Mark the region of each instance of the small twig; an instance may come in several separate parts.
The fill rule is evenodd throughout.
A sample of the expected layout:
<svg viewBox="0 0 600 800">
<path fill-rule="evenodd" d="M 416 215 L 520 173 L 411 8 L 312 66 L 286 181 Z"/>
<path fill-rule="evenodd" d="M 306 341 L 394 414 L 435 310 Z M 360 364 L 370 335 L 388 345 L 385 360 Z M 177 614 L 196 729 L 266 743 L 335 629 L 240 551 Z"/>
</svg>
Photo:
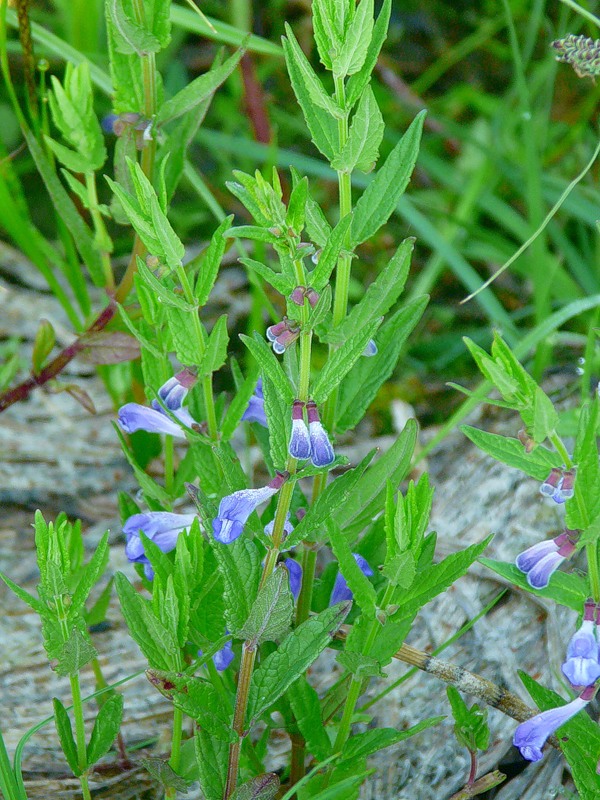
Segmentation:
<svg viewBox="0 0 600 800">
<path fill-rule="evenodd" d="M 87 346 L 86 339 L 90 333 L 95 333 L 104 329 L 115 315 L 117 308 L 115 301 L 111 300 L 88 329 L 83 332 L 69 345 L 65 348 L 38 374 L 32 374 L 24 381 L 0 395 L 0 413 L 12 405 L 27 398 L 33 390 L 45 384 L 54 378 Z"/>
</svg>

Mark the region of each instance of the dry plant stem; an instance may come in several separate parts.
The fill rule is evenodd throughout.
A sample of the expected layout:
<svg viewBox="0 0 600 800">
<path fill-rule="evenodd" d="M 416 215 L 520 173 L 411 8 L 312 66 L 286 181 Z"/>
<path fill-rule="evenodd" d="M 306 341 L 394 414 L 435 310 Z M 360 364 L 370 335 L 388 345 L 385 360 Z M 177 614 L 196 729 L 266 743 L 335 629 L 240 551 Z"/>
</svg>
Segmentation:
<svg viewBox="0 0 600 800">
<path fill-rule="evenodd" d="M 75 341 L 65 348 L 53 359 L 47 365 L 38 375 L 33 374 L 23 382 L 1 394 L 0 395 L 0 413 L 12 405 L 27 398 L 34 389 L 43 385 L 54 378 L 87 346 L 85 337 L 91 333 L 95 333 L 104 329 L 116 314 L 117 307 L 115 301 L 111 300 L 88 329 L 81 334 Z"/>
<path fill-rule="evenodd" d="M 16 0 L 20 43 L 23 51 L 23 61 L 25 81 L 27 88 L 29 109 L 33 120 L 37 120 L 38 114 L 38 101 L 34 75 L 35 71 L 35 61 L 28 9 L 29 4 L 29 0 Z"/>
<path fill-rule="evenodd" d="M 450 800 L 468 800 L 489 791 L 493 788 L 506 780 L 506 776 L 498 770 L 496 770 L 483 776 L 461 790 L 450 798 Z"/>
</svg>

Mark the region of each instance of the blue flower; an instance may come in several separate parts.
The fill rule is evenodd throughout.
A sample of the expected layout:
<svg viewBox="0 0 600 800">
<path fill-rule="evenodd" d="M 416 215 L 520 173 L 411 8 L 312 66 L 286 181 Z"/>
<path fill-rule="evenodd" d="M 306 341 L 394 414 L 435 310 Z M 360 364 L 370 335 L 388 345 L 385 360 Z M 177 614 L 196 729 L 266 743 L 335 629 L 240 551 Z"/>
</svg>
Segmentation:
<svg viewBox="0 0 600 800">
<path fill-rule="evenodd" d="M 600 676 L 599 649 L 596 634 L 596 628 L 595 621 L 596 605 L 593 600 L 589 600 L 585 603 L 584 618 L 580 627 L 572 637 L 567 648 L 567 657 L 561 668 L 563 673 L 573 686 L 591 686 Z"/>
<path fill-rule="evenodd" d="M 344 601 L 352 600 L 353 594 L 341 572 L 338 572 L 331 595 L 329 604 L 332 605 Z M 374 574 L 370 566 L 364 557 L 359 554 L 353 553 L 353 556 L 357 564 L 365 576 L 370 577 Z"/>
<path fill-rule="evenodd" d="M 153 400 L 150 408 L 137 403 L 128 403 L 120 408 L 118 414 L 118 425 L 127 433 L 132 433 L 138 430 L 144 430 L 149 432 L 169 434 L 176 437 L 185 438 L 185 434 L 181 427 L 170 418 L 157 400 Z M 177 378 L 173 377 L 166 382 L 158 391 L 158 396 L 165 407 L 188 428 L 196 423 L 187 410 L 181 406 L 188 390 Z"/>
<path fill-rule="evenodd" d="M 309 435 L 311 450 L 311 459 L 314 466 L 320 467 L 327 466 L 333 462 L 335 458 L 335 454 L 326 432 L 320 420 L 317 407 L 313 401 L 309 401 L 306 405 L 308 421 Z"/>
<path fill-rule="evenodd" d="M 523 757 L 530 761 L 539 761 L 542 757 L 542 749 L 549 736 L 553 734 L 555 730 L 565 723 L 587 705 L 595 693 L 591 686 L 583 691 L 581 696 L 569 703 L 560 707 L 552 709 L 536 715 L 518 726 L 513 737 L 513 744 L 518 747 Z"/>
<path fill-rule="evenodd" d="M 250 399 L 247 407 L 242 416 L 242 421 L 252 422 L 256 422 L 264 427 L 267 427 L 267 421 L 264 406 L 264 397 L 262 387 L 262 378 L 259 378 L 254 394 Z"/>
<path fill-rule="evenodd" d="M 284 532 L 283 541 L 285 537 L 289 535 L 293 532 L 294 528 L 290 520 L 290 516 L 288 512 L 284 525 Z M 273 519 L 264 527 L 264 531 L 265 535 L 271 537 L 273 534 L 274 524 L 275 520 Z M 285 549 L 280 547 L 279 549 L 282 551 Z"/>
<path fill-rule="evenodd" d="M 287 558 L 282 563 L 287 570 L 289 575 L 289 579 L 290 589 L 295 601 L 298 599 L 301 590 L 302 578 L 302 567 L 298 562 L 291 558 Z"/>
<path fill-rule="evenodd" d="M 221 499 L 217 516 L 213 521 L 213 532 L 216 540 L 225 544 L 229 544 L 238 538 L 242 533 L 246 522 L 251 513 L 260 505 L 272 497 L 281 487 L 286 478 L 283 474 L 279 474 L 264 488 L 240 490 Z"/>
<path fill-rule="evenodd" d="M 547 497 L 551 497 L 556 503 L 561 504 L 574 496 L 575 469 L 566 470 L 559 468 L 552 468 L 551 472 L 544 482 L 540 485 L 540 493 Z"/>
<path fill-rule="evenodd" d="M 222 648 L 213 655 L 212 659 L 215 666 L 218 671 L 224 671 L 230 665 L 234 658 L 233 645 L 230 639 Z"/>
<path fill-rule="evenodd" d="M 165 553 L 172 551 L 176 547 L 177 539 L 181 532 L 191 527 L 196 516 L 192 514 L 179 514 L 168 512 L 147 512 L 133 515 L 124 524 L 123 531 L 127 538 L 125 550 L 128 559 L 132 562 L 144 564 L 144 569 L 147 578 L 151 580 L 154 574 L 149 561 L 145 554 L 142 542 L 140 538 L 140 530 Z"/>
<path fill-rule="evenodd" d="M 311 440 L 309 434 L 309 430 L 304 420 L 304 403 L 295 399 L 292 409 L 292 429 L 288 449 L 291 456 L 296 459 L 303 460 L 308 459 L 311 454 Z"/>
<path fill-rule="evenodd" d="M 370 339 L 365 347 L 364 352 L 363 350 L 362 356 L 367 357 L 371 357 L 375 356 L 378 352 L 378 348 L 376 342 L 372 339 Z"/>
<path fill-rule="evenodd" d="M 545 540 L 534 545 L 518 555 L 515 562 L 518 569 L 527 575 L 527 581 L 532 588 L 539 589 L 545 588 L 548 584 L 552 574 L 561 564 L 575 552 L 579 532 L 568 530 L 551 540 Z"/>
</svg>

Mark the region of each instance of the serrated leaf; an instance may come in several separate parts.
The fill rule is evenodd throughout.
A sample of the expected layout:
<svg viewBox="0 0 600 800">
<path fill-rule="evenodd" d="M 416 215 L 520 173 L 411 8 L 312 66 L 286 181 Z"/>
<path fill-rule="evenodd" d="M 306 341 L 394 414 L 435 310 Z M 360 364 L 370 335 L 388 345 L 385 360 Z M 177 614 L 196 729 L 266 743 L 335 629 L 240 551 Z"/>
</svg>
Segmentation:
<svg viewBox="0 0 600 800">
<path fill-rule="evenodd" d="M 206 800 L 221 800 L 224 795 L 227 775 L 228 747 L 226 743 L 216 737 L 212 736 L 202 728 L 198 728 L 195 737 L 195 745 L 199 774 L 200 785 Z"/>
<path fill-rule="evenodd" d="M 348 214 L 340 220 L 334 229 L 330 232 L 325 245 L 320 255 L 314 270 L 309 274 L 310 285 L 319 293 L 327 284 L 336 265 L 342 249 L 347 239 L 352 221 L 352 216 Z"/>
<path fill-rule="evenodd" d="M 533 589 L 528 583 L 526 575 L 519 570 L 515 565 L 484 557 L 480 557 L 478 561 L 509 582 L 536 596 L 551 599 L 560 604 L 580 613 L 585 601 L 590 594 L 588 578 L 574 573 L 554 572 L 547 587 L 540 590 Z"/>
<path fill-rule="evenodd" d="M 179 649 L 173 634 L 162 625 L 153 614 L 149 603 L 137 594 L 125 576 L 121 573 L 115 573 L 115 584 L 121 605 L 121 609 L 131 635 L 147 658 L 151 666 L 159 669 L 170 670 L 179 666 Z"/>
<path fill-rule="evenodd" d="M 406 589 L 412 585 L 416 575 L 416 566 L 414 553 L 410 552 L 404 552 L 398 554 L 390 559 L 385 565 L 382 572 L 387 579 L 394 585 Z"/>
<path fill-rule="evenodd" d="M 443 716 L 439 716 L 426 719 L 407 729 L 402 731 L 390 728 L 382 728 L 371 730 L 352 736 L 343 748 L 341 759 L 346 760 L 352 760 L 365 758 L 377 752 L 407 739 L 445 720 Z"/>
<path fill-rule="evenodd" d="M 355 652 L 342 651 L 337 655 L 336 659 L 345 669 L 356 677 L 361 679 L 365 679 L 371 677 L 379 677 L 384 678 L 388 676 L 382 672 L 381 664 L 377 659 Z"/>
<path fill-rule="evenodd" d="M 245 52 L 243 47 L 227 59 L 222 65 L 215 67 L 191 81 L 173 97 L 163 103 L 160 108 L 157 115 L 157 124 L 161 125 L 181 116 L 194 108 L 212 96 L 218 88 L 234 70 Z"/>
<path fill-rule="evenodd" d="M 229 337 L 227 329 L 227 316 L 223 315 L 217 319 L 209 336 L 205 351 L 198 367 L 198 376 L 209 375 L 219 370 L 225 362 L 227 357 L 227 349 L 229 342 Z"/>
<path fill-rule="evenodd" d="M 362 355 L 369 341 L 374 335 L 383 320 L 379 318 L 367 324 L 355 334 L 346 340 L 343 345 L 333 352 L 325 364 L 312 388 L 312 396 L 315 402 L 319 404 L 324 403 L 332 392 Z"/>
<path fill-rule="evenodd" d="M 231 215 L 224 219 L 215 231 L 208 246 L 202 255 L 200 267 L 194 288 L 194 294 L 199 306 L 205 306 L 214 285 L 227 244 L 227 240 L 223 233 L 231 227 L 233 216 Z"/>
<path fill-rule="evenodd" d="M 558 415 L 551 401 L 540 387 L 536 387 L 534 398 L 532 436 L 536 444 L 540 444 L 547 438 L 555 433 L 556 426 L 558 425 Z"/>
<path fill-rule="evenodd" d="M 70 768 L 75 776 L 80 776 L 85 769 L 85 765 L 80 766 L 73 734 L 71 722 L 67 711 L 59 699 L 55 697 L 53 698 L 54 718 L 55 724 L 61 747 Z"/>
<path fill-rule="evenodd" d="M 280 782 L 278 776 L 274 773 L 266 773 L 252 778 L 239 787 L 231 796 L 231 800 L 273 800 L 276 796 L 280 786 Z"/>
<path fill-rule="evenodd" d="M 335 119 L 340 119 L 344 118 L 344 113 L 337 103 L 325 90 L 322 84 L 299 45 L 290 26 L 285 22 L 286 38 L 282 39 L 287 66 L 291 76 L 291 63 L 299 71 L 304 85 L 313 104 L 326 112 Z"/>
<path fill-rule="evenodd" d="M 341 384 L 338 411 L 339 417 L 336 424 L 336 431 L 341 432 L 353 428 L 363 417 L 367 409 L 375 398 L 380 388 L 393 373 L 397 365 L 399 357 L 406 340 L 421 318 L 428 302 L 428 296 L 419 296 L 401 308 L 377 331 L 376 340 L 378 352 L 374 357 L 359 359 Z"/>
<path fill-rule="evenodd" d="M 409 181 L 417 159 L 425 113 L 420 111 L 404 135 L 390 154 L 356 204 L 351 229 L 351 245 L 355 247 L 373 236 L 387 221 L 393 212 Z"/>
<path fill-rule="evenodd" d="M 251 367 L 242 385 L 238 386 L 225 415 L 221 429 L 221 436 L 224 441 L 228 441 L 240 423 L 242 417 L 255 390 L 259 373 L 259 366 L 256 364 Z"/>
<path fill-rule="evenodd" d="M 253 673 L 249 692 L 248 719 L 252 721 L 260 717 L 314 661 L 330 641 L 345 619 L 351 607 L 351 603 L 340 603 L 320 613 L 303 623 L 292 632 L 277 649 L 266 658 Z"/>
<path fill-rule="evenodd" d="M 239 336 L 260 365 L 262 374 L 271 381 L 284 402 L 290 407 L 294 399 L 294 390 L 272 350 L 257 332 L 253 338 L 243 335 Z"/>
<path fill-rule="evenodd" d="M 58 655 L 55 670 L 59 675 L 68 675 L 73 676 L 84 666 L 97 656 L 97 652 L 89 639 L 89 635 L 82 633 L 79 629 L 75 628 L 70 631 L 69 637 L 64 643 Z"/>
<path fill-rule="evenodd" d="M 192 314 L 197 314 L 197 310 L 187 311 L 179 308 L 167 307 L 166 312 L 169 328 L 177 358 L 181 363 L 187 366 L 197 366 L 201 360 L 201 355 L 204 351 L 205 342 L 200 339 L 202 332 L 195 324 Z"/>
<path fill-rule="evenodd" d="M 327 529 L 331 546 L 339 564 L 339 569 L 345 580 L 362 612 L 371 618 L 375 617 L 376 605 L 376 593 L 372 584 L 363 573 L 352 554 L 348 540 L 333 517 L 328 520 Z"/>
<path fill-rule="evenodd" d="M 539 481 L 544 481 L 548 476 L 552 468 L 562 466 L 562 459 L 557 453 L 541 446 L 536 447 L 531 453 L 527 453 L 522 443 L 517 439 L 491 433 L 469 426 L 463 425 L 460 429 L 475 445 L 495 459 L 520 470 Z"/>
<path fill-rule="evenodd" d="M 334 158 L 339 146 L 339 141 L 337 120 L 333 118 L 329 113 L 315 104 L 309 87 L 306 82 L 306 78 L 301 67 L 296 61 L 296 52 L 288 40 L 283 38 L 283 46 L 287 68 L 292 87 L 302 111 L 313 142 L 320 152 L 330 161 Z M 308 66 L 325 95 L 325 91 L 309 64 Z M 302 54 L 303 61 L 307 64 L 306 57 Z M 313 87 L 313 91 L 318 91 L 318 87 Z"/>
<path fill-rule="evenodd" d="M 187 782 L 177 774 L 166 760 L 156 757 L 151 758 L 141 758 L 140 763 L 155 780 L 165 789 L 174 789 L 178 792 L 185 794 L 187 793 Z"/>
<path fill-rule="evenodd" d="M 147 266 L 144 260 L 138 257 L 137 260 L 137 270 L 140 277 L 154 296 L 156 297 L 159 303 L 161 302 L 167 306 L 177 308 L 185 312 L 192 312 L 196 307 L 185 300 L 182 296 L 177 294 L 173 291 L 173 287 L 166 286 L 157 278 Z"/>
<path fill-rule="evenodd" d="M 225 601 L 227 629 L 236 636 L 244 627 L 249 617 L 257 594 L 259 575 L 259 558 L 256 546 L 252 541 L 243 536 L 229 544 L 223 544 L 215 540 L 211 541 L 213 550 L 224 586 L 223 596 Z"/>
<path fill-rule="evenodd" d="M 83 609 L 88 596 L 91 590 L 105 570 L 108 563 L 109 537 L 108 530 L 103 536 L 98 545 L 94 554 L 79 577 L 76 589 L 72 598 L 70 612 L 72 614 L 79 614 Z"/>
<path fill-rule="evenodd" d="M 119 52 L 126 54 L 135 54 L 140 57 L 152 52 L 158 52 L 162 46 L 161 41 L 147 25 L 153 20 L 145 18 L 145 25 L 138 24 L 132 4 L 129 0 L 106 0 L 106 6 L 107 14 L 114 32 L 115 45 Z M 146 10 L 149 11 L 150 5 Z"/>
<path fill-rule="evenodd" d="M 157 501 L 162 507 L 168 507 L 171 501 L 170 497 L 162 486 L 157 483 L 142 469 L 138 465 L 128 447 L 123 434 L 119 428 L 115 425 L 114 427 L 123 449 L 123 453 L 133 470 L 137 480 L 145 496 Z"/>
<path fill-rule="evenodd" d="M 258 274 L 277 291 L 284 296 L 290 294 L 295 285 L 284 275 L 275 271 L 262 263 L 250 258 L 240 258 L 239 261 L 244 265 Z"/>
<path fill-rule="evenodd" d="M 347 28 L 339 54 L 333 61 L 333 70 L 335 75 L 344 76 L 351 75 L 359 71 L 365 62 L 372 36 L 374 24 L 374 5 L 373 0 L 362 0 L 355 10 L 353 18 Z"/>
<path fill-rule="evenodd" d="M 290 196 L 286 218 L 286 226 L 290 228 L 299 236 L 304 228 L 305 220 L 305 210 L 308 197 L 308 178 L 305 177 L 298 182 L 294 186 Z"/>
<path fill-rule="evenodd" d="M 107 753 L 119 733 L 122 719 L 123 705 L 123 696 L 117 693 L 110 695 L 100 707 L 87 748 L 87 765 L 94 765 L 103 756 Z"/>
<path fill-rule="evenodd" d="M 573 461 L 577 469 L 574 487 L 574 498 L 567 501 L 566 516 L 567 525 L 573 529 L 586 529 L 590 523 L 600 514 L 600 463 L 598 457 L 597 431 L 598 427 L 598 398 L 586 405 L 581 412 L 577 436 L 573 456 Z"/>
<path fill-rule="evenodd" d="M 318 761 L 323 761 L 330 756 L 332 748 L 331 743 L 324 727 L 319 698 L 317 693 L 304 676 L 300 676 L 288 689 L 286 696 L 290 703 L 294 716 L 295 721 L 306 743 L 308 749 Z"/>
<path fill-rule="evenodd" d="M 254 649 L 264 641 L 276 641 L 289 631 L 294 607 L 293 598 L 289 588 L 288 572 L 283 565 L 278 565 L 260 590 L 253 604 L 248 617 L 239 634 L 240 638 L 246 639 L 246 649 Z"/>
<path fill-rule="evenodd" d="M 350 174 L 355 168 L 367 174 L 372 171 L 379 157 L 379 149 L 383 136 L 385 124 L 371 88 L 367 87 L 363 94 L 351 123 L 348 138 L 343 148 L 331 163 L 332 168 Z"/>
<path fill-rule="evenodd" d="M 384 0 L 380 13 L 373 27 L 372 33 L 363 64 L 359 70 L 348 79 L 346 97 L 347 107 L 351 108 L 361 96 L 370 79 L 377 62 L 381 48 L 386 38 L 392 4 L 391 0 Z"/>
<path fill-rule="evenodd" d="M 15 583 L 7 576 L 4 573 L 0 572 L 0 578 L 6 585 L 18 598 L 24 602 L 42 618 L 50 616 L 53 617 L 54 615 L 46 605 L 45 603 L 32 595 Z"/>
</svg>

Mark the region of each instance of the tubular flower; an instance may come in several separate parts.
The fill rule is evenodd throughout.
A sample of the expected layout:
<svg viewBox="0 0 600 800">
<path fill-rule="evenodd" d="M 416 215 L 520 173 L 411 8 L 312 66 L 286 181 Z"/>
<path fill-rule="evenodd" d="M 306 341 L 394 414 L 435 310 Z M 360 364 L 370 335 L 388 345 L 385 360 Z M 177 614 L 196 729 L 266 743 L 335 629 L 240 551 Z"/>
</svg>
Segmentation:
<svg viewBox="0 0 600 800">
<path fill-rule="evenodd" d="M 568 530 L 551 540 L 545 540 L 536 544 L 519 554 L 515 561 L 517 568 L 527 575 L 527 580 L 530 586 L 535 589 L 542 589 L 548 585 L 551 575 L 562 563 L 566 559 L 573 555 L 579 535 L 579 531 Z"/>
<path fill-rule="evenodd" d="M 542 757 L 542 749 L 549 736 L 587 705 L 597 692 L 593 686 L 587 686 L 579 697 L 566 705 L 546 711 L 535 716 L 518 726 L 513 737 L 513 744 L 518 747 L 523 757 L 530 761 L 539 761 Z"/>
<path fill-rule="evenodd" d="M 169 417 L 162 406 L 157 400 L 153 400 L 150 408 L 134 402 L 126 404 L 119 409 L 118 416 L 118 425 L 127 433 L 132 433 L 138 430 L 144 430 L 148 432 L 169 434 L 181 438 L 185 438 L 185 434 L 181 427 Z M 179 381 L 177 377 L 171 377 L 158 391 L 158 396 L 165 407 L 188 428 L 196 423 L 187 410 L 181 406 L 189 388 Z"/>
<path fill-rule="evenodd" d="M 140 536 L 140 531 L 151 540 L 165 553 L 172 551 L 176 546 L 178 536 L 185 530 L 190 528 L 196 516 L 192 514 L 185 515 L 168 512 L 148 512 L 132 515 L 123 526 L 123 531 L 127 538 L 125 550 L 127 557 L 131 562 L 144 564 L 144 570 L 147 578 L 151 580 L 155 574 L 145 553 Z"/>
<path fill-rule="evenodd" d="M 362 356 L 367 357 L 371 357 L 375 356 L 378 352 L 378 348 L 376 342 L 372 339 L 370 339 L 365 347 L 364 352 L 363 350 Z"/>
<path fill-rule="evenodd" d="M 340 602 L 345 601 L 352 600 L 353 594 L 341 572 L 338 572 L 331 595 L 329 605 L 333 605 Z M 359 554 L 353 553 L 353 556 L 357 564 L 365 576 L 370 577 L 374 574 L 370 566 L 364 557 Z"/>
<path fill-rule="evenodd" d="M 272 344 L 274 352 L 281 355 L 298 337 L 300 333 L 300 326 L 284 317 L 282 321 L 267 328 L 266 337 Z"/>
<path fill-rule="evenodd" d="M 304 420 L 304 408 L 305 404 L 299 400 L 295 400 L 292 409 L 292 430 L 288 448 L 291 456 L 296 459 L 303 460 L 308 459 L 311 454 L 311 440 L 309 434 L 309 430 Z"/>
<path fill-rule="evenodd" d="M 262 378 L 259 378 L 256 388 L 241 419 L 248 422 L 255 422 L 267 428 L 267 421 L 264 406 L 264 398 L 262 386 Z"/>
<path fill-rule="evenodd" d="M 331 464 L 335 458 L 335 454 L 327 433 L 320 421 L 318 410 L 315 401 L 309 401 L 306 405 L 308 421 L 308 425 L 311 450 L 311 459 L 314 466 L 321 467 Z"/>
<path fill-rule="evenodd" d="M 233 646 L 230 639 L 223 647 L 212 656 L 213 663 L 217 671 L 221 672 L 228 668 L 234 658 Z M 199 657 L 202 657 L 203 652 L 200 648 L 197 652 Z M 228 633 L 227 629 L 225 633 Z"/>
<path fill-rule="evenodd" d="M 553 468 L 549 475 L 540 487 L 540 493 L 547 497 L 551 497 L 556 503 L 561 504 L 574 496 L 575 469 Z"/>
<path fill-rule="evenodd" d="M 264 487 L 257 489 L 247 489 L 238 491 L 223 498 L 220 503 L 217 517 L 213 521 L 213 532 L 216 540 L 225 544 L 229 544 L 237 539 L 242 533 L 246 522 L 251 513 L 260 505 L 272 497 L 281 487 L 286 479 L 285 475 L 278 473 L 271 483 Z"/>
<path fill-rule="evenodd" d="M 298 599 L 300 593 L 302 581 L 302 566 L 298 562 L 291 558 L 286 558 L 282 563 L 288 572 L 290 589 L 295 601 Z"/>
<path fill-rule="evenodd" d="M 561 668 L 563 673 L 574 687 L 584 687 L 592 685 L 600 676 L 599 648 L 596 636 L 596 627 L 595 623 L 596 605 L 592 599 L 585 602 L 583 623 L 572 637 L 567 648 L 567 658 Z"/>
<path fill-rule="evenodd" d="M 289 535 L 293 532 L 294 528 L 290 520 L 290 515 L 288 514 L 285 521 L 284 526 L 284 531 L 283 542 L 285 539 L 285 537 Z M 264 532 L 266 536 L 272 537 L 273 533 L 274 525 L 275 520 L 273 518 L 264 528 Z M 278 549 L 283 550 L 281 547 Z"/>
</svg>

